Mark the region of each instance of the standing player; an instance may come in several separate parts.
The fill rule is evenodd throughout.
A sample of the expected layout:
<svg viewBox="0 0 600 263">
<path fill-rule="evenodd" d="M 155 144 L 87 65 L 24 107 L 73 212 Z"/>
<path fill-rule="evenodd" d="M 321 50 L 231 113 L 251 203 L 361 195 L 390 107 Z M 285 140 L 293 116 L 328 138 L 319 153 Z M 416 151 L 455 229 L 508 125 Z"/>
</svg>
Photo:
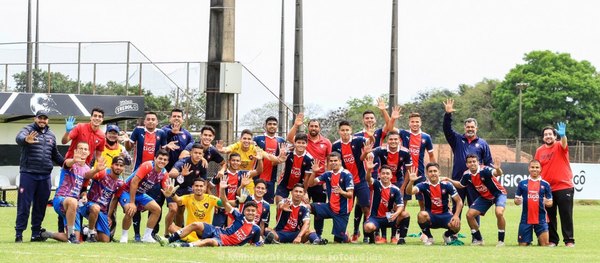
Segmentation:
<svg viewBox="0 0 600 263">
<path fill-rule="evenodd" d="M 535 159 L 540 161 L 542 172 L 542 178 L 548 182 L 552 189 L 553 205 L 548 208 L 549 226 L 549 241 L 551 246 L 555 246 L 560 242 L 557 227 L 557 210 L 560 216 L 562 234 L 566 247 L 575 247 L 573 220 L 573 198 L 574 194 L 573 175 L 570 165 L 569 154 L 566 132 L 566 124 L 562 122 L 558 124 L 558 131 L 551 126 L 544 127 L 542 131 L 544 144 L 538 148 L 535 155 Z M 561 137 L 558 141 L 557 133 Z"/>
<path fill-rule="evenodd" d="M 120 156 L 115 156 L 111 161 L 111 168 L 102 170 L 93 176 L 90 190 L 87 195 L 88 202 L 79 208 L 78 213 L 89 220 L 89 230 L 87 242 L 110 242 L 111 232 L 110 226 L 112 222 L 108 215 L 113 214 L 118 198 L 113 198 L 114 195 L 124 183 L 119 177 L 124 170 L 125 164 L 125 159 Z"/>
<path fill-rule="evenodd" d="M 312 172 L 312 167 L 315 162 L 312 157 L 306 151 L 308 137 L 304 133 L 299 133 L 295 135 L 294 144 L 294 149 L 288 153 L 285 163 L 284 170 L 278 182 L 275 200 L 277 204 L 283 199 L 288 197 L 290 192 L 297 183 L 307 185 L 306 181 Z"/>
<path fill-rule="evenodd" d="M 104 117 L 104 111 L 99 108 L 94 108 L 91 112 L 90 123 L 82 123 L 75 125 L 75 118 L 71 117 L 68 118 L 66 124 L 66 131 L 62 138 L 62 144 L 66 144 L 70 141 L 72 141 L 66 154 L 65 158 L 73 158 L 74 150 L 76 149 L 79 142 L 86 142 L 91 152 L 94 151 L 95 155 L 89 154 L 84 162 L 88 165 L 91 165 L 92 159 L 96 159 L 99 158 L 104 150 L 105 140 L 105 136 L 100 129 L 100 125 L 102 124 Z"/>
<path fill-rule="evenodd" d="M 332 145 L 328 139 L 321 135 L 321 129 L 319 121 L 314 119 L 308 121 L 308 140 L 306 150 L 315 160 L 322 164 L 326 164 L 327 156 L 331 153 Z M 327 196 L 325 192 L 324 185 L 316 185 L 307 189 L 308 197 L 314 202 L 327 202 Z M 287 138 L 287 142 L 293 143 L 295 139 L 295 136 L 299 128 L 303 125 L 304 119 L 303 113 L 301 111 L 297 116 L 293 126 L 288 133 Z M 326 165 L 322 165 L 318 170 L 312 170 L 316 177 L 318 177 L 326 171 Z"/>
<path fill-rule="evenodd" d="M 453 164 L 452 179 L 458 181 L 462 178 L 462 174 L 468 169 L 466 166 L 466 155 L 473 153 L 478 157 L 480 163 L 486 166 L 493 166 L 493 161 L 489 146 L 485 140 L 477 136 L 477 121 L 473 118 L 469 118 L 464 121 L 464 127 L 465 133 L 461 135 L 452 128 L 452 113 L 455 111 L 453 107 L 454 103 L 454 99 L 449 99 L 444 103 L 445 109 L 445 113 L 443 121 L 443 129 L 445 137 L 453 152 L 454 158 Z M 464 203 L 466 197 L 469 207 L 477 197 L 477 191 L 471 187 L 467 187 L 467 189 L 459 189 L 458 193 Z M 453 210 L 456 210 L 456 204 L 455 202 Z M 479 221 L 479 216 L 476 220 Z"/>
<path fill-rule="evenodd" d="M 234 246 L 241 246 L 250 242 L 258 246 L 263 245 L 260 241 L 260 228 L 254 222 L 257 206 L 255 201 L 249 201 L 244 204 L 244 209 L 241 213 L 229 203 L 226 191 L 229 189 L 228 181 L 228 176 L 222 168 L 217 176 L 224 179 L 219 184 L 220 199 L 224 206 L 226 212 L 232 214 L 234 218 L 233 224 L 226 228 L 216 227 L 210 224 L 202 222 L 197 222 L 190 224 L 174 233 L 168 239 L 156 236 L 162 246 L 169 245 L 175 247 Z M 187 236 L 193 232 L 201 239 L 190 243 L 172 243 Z"/>
<path fill-rule="evenodd" d="M 373 162 L 373 156 L 369 156 L 366 161 L 367 171 L 366 179 L 373 192 L 370 215 L 364 226 L 365 236 L 369 236 L 370 242 L 375 243 L 374 232 L 383 227 L 392 227 L 392 229 L 399 228 L 399 237 L 396 242 L 399 246 L 406 244 L 405 239 L 408 229 L 410 221 L 410 217 L 409 213 L 405 211 L 401 192 L 399 188 L 391 183 L 391 179 L 393 174 L 391 166 L 381 164 L 379 174 L 379 180 L 373 179 L 370 172 L 375 166 Z M 392 232 L 394 236 L 397 233 Z"/>
<path fill-rule="evenodd" d="M 105 136 L 106 140 L 105 141 L 104 149 L 102 153 L 102 157 L 106 160 L 106 166 L 109 167 L 112 165 L 112 161 L 114 157 L 121 156 L 125 162 L 124 165 L 130 165 L 132 160 L 131 157 L 123 144 L 121 143 L 127 138 L 123 138 L 126 136 L 121 136 L 119 127 L 116 125 L 110 124 L 112 125 L 107 125 Z"/>
<path fill-rule="evenodd" d="M 165 167 L 167 165 L 169 156 L 167 151 L 163 149 L 158 151 L 154 161 L 148 161 L 143 163 L 125 180 L 125 184 L 117 194 L 119 197 L 119 202 L 123 208 L 125 214 L 123 219 L 122 228 L 123 228 L 120 243 L 128 243 L 128 231 L 135 213 L 142 209 L 150 211 L 144 236 L 141 239 L 142 242 L 147 242 L 151 243 L 156 242 L 152 236 L 152 232 L 158 220 L 161 209 L 155 200 L 146 193 L 151 189 L 158 184 L 163 188 L 168 187 L 168 174 Z"/>
<path fill-rule="evenodd" d="M 169 125 L 162 127 L 162 129 L 166 136 L 166 141 L 171 144 L 169 154 L 169 162 L 166 168 L 169 172 L 178 160 L 181 153 L 188 144 L 193 142 L 193 138 L 191 134 L 186 129 L 182 127 L 183 123 L 183 110 L 175 108 L 171 110 L 171 114 L 169 118 Z"/>
<path fill-rule="evenodd" d="M 423 243 L 428 246 L 433 245 L 434 241 L 430 229 L 434 228 L 444 228 L 448 230 L 443 234 L 443 239 L 446 245 L 463 245 L 462 241 L 458 240 L 455 236 L 460 230 L 460 213 L 463 206 L 462 201 L 455 188 L 451 183 L 440 181 L 440 173 L 439 164 L 435 163 L 428 163 L 425 168 L 427 173 L 427 181 L 414 185 L 413 184 L 418 178 L 417 167 L 411 167 L 409 174 L 409 182 L 407 186 L 407 191 L 410 194 L 422 193 L 425 207 L 425 210 L 419 212 L 418 217 L 418 222 L 422 232 L 428 237 Z M 456 211 L 452 213 L 448 206 L 450 197 L 455 203 Z"/>
<path fill-rule="evenodd" d="M 491 206 L 496 205 L 495 214 L 497 219 L 498 235 L 498 242 L 497 246 L 504 246 L 505 228 L 506 224 L 504 214 L 507 196 L 506 191 L 496 178 L 503 174 L 499 162 L 497 168 L 487 167 L 479 165 L 478 157 L 474 154 L 470 154 L 466 156 L 468 170 L 464 172 L 463 176 L 460 181 L 455 181 L 446 177 L 445 180 L 450 181 L 457 189 L 462 189 L 470 185 L 480 194 L 470 207 L 467 213 L 467 218 L 473 237 L 473 245 L 483 245 L 483 239 L 479 229 L 479 224 L 476 219 L 479 215 L 484 215 Z"/>
<path fill-rule="evenodd" d="M 520 246 L 525 246 L 530 245 L 533 240 L 532 234 L 535 230 L 539 245 L 544 246 L 549 245 L 549 239 L 546 207 L 551 207 L 553 202 L 552 197 L 552 192 L 549 183 L 541 179 L 541 163 L 537 160 L 531 160 L 528 168 L 530 175 L 528 179 L 520 181 L 518 185 L 514 200 L 515 204 L 519 205 L 523 204 L 523 208 L 519 228 L 518 241 Z"/>
<path fill-rule="evenodd" d="M 345 243 L 349 242 L 348 236 L 346 230 L 348 222 L 349 214 L 353 206 L 354 186 L 352 174 L 348 173 L 342 166 L 342 156 L 337 152 L 332 152 L 328 157 L 328 165 L 331 170 L 324 173 L 316 178 L 312 173 L 308 181 L 309 186 L 313 186 L 319 184 L 326 184 L 329 203 L 311 203 L 311 211 L 315 216 L 315 229 L 318 236 L 321 237 L 323 231 L 324 221 L 325 218 L 333 218 L 333 226 L 332 233 L 334 236 L 334 242 L 339 243 Z"/>
<path fill-rule="evenodd" d="M 265 121 L 265 135 L 256 135 L 253 139 L 257 146 L 261 148 L 265 152 L 275 156 L 279 156 L 280 145 L 285 144 L 285 140 L 281 137 L 276 136 L 278 124 L 277 118 L 270 116 Z M 280 162 L 273 162 L 266 158 L 263 162 L 263 171 L 260 175 L 259 178 L 264 180 L 267 184 L 267 191 L 265 195 L 265 198 L 268 203 L 273 204 L 275 191 L 275 183 L 277 180 L 277 166 Z"/>
<path fill-rule="evenodd" d="M 305 195 L 305 186 L 299 183 L 294 185 L 292 192 L 291 199 L 283 199 L 278 203 L 277 216 L 277 224 L 274 229 L 268 232 L 265 237 L 265 244 L 276 243 L 292 243 L 296 244 L 305 243 L 308 241 L 312 244 L 316 244 L 323 245 L 327 244 L 327 240 L 319 238 L 315 232 L 310 232 L 310 210 L 302 201 Z"/>
<path fill-rule="evenodd" d="M 341 121 L 338 126 L 339 130 L 338 131 L 341 138 L 332 145 L 332 152 L 338 152 L 342 157 L 341 159 L 343 167 L 348 170 L 353 177 L 354 191 L 353 190 L 354 195 L 358 200 L 355 210 L 354 225 L 354 230 L 351 242 L 357 242 L 360 235 L 359 231 L 360 227 L 361 216 L 364 214 L 365 221 L 369 217 L 370 203 L 370 192 L 369 187 L 365 179 L 366 172 L 362 160 L 364 156 L 363 147 L 368 144 L 372 144 L 374 140 L 373 136 L 368 129 L 365 137 L 359 136 L 352 136 L 352 128 L 349 122 L 345 121 Z M 358 212 L 360 209 L 362 213 Z"/>
<path fill-rule="evenodd" d="M 43 238 L 52 238 L 56 240 L 75 244 L 79 244 L 80 219 L 77 215 L 78 201 L 85 203 L 86 199 L 85 196 L 80 199 L 81 191 L 84 181 L 90 179 L 98 172 L 104 169 L 104 159 L 99 157 L 97 167 L 91 169 L 85 162 L 90 152 L 87 142 L 80 142 L 75 146 L 77 147 L 73 154 L 73 158 L 66 159 L 59 183 L 59 187 L 57 188 L 53 202 L 54 209 L 64 223 L 67 229 L 67 233 L 60 232 L 56 233 L 45 231 L 40 234 Z"/>
</svg>

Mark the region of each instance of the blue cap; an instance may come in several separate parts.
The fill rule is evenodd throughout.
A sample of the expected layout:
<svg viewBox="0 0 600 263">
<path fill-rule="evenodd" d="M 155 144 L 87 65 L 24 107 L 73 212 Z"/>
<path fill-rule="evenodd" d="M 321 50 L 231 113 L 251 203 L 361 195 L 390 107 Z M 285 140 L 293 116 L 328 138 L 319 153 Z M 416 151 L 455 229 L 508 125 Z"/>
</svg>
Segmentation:
<svg viewBox="0 0 600 263">
<path fill-rule="evenodd" d="M 111 131 L 116 131 L 118 134 L 120 131 L 120 130 L 118 126 L 116 125 L 108 125 L 106 131 L 107 133 Z"/>
</svg>

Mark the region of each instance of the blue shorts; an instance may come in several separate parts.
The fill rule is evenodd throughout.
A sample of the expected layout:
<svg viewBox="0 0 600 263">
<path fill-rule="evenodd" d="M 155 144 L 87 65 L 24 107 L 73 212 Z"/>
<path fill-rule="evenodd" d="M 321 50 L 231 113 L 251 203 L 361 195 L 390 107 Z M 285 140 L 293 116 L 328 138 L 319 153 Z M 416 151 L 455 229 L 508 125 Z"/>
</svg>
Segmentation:
<svg viewBox="0 0 600 263">
<path fill-rule="evenodd" d="M 66 197 L 60 196 L 55 196 L 53 200 L 53 207 L 56 213 L 63 219 L 64 225 L 65 227 L 68 226 L 66 216 L 66 211 L 64 210 L 63 203 Z M 81 232 L 81 224 L 80 217 L 76 215 L 75 217 L 74 230 L 79 232 L 80 230 Z"/>
<path fill-rule="evenodd" d="M 218 227 L 226 227 L 227 221 L 227 215 L 224 209 L 222 208 L 217 208 L 213 216 L 213 220 L 212 225 Z"/>
<path fill-rule="evenodd" d="M 346 235 L 346 230 L 349 218 L 349 214 L 337 214 L 332 211 L 328 203 L 312 203 L 311 206 L 314 212 L 315 216 L 323 219 L 328 218 L 333 218 L 333 223 L 332 234 L 337 237 L 345 240 L 347 236 Z"/>
<path fill-rule="evenodd" d="M 498 207 L 505 207 L 506 205 L 507 196 L 505 194 L 501 194 L 493 199 L 493 200 L 486 199 L 482 197 L 477 197 L 473 203 L 470 207 L 470 208 L 478 211 L 482 214 L 480 215 L 485 215 L 485 214 L 490 207 L 495 204 L 497 208 Z"/>
<path fill-rule="evenodd" d="M 203 223 L 204 227 L 204 229 L 200 239 L 215 239 L 217 242 L 219 246 L 224 246 L 220 237 L 221 233 L 221 229 L 207 223 Z"/>
<path fill-rule="evenodd" d="M 108 236 L 110 236 L 110 229 L 108 221 L 108 217 L 106 213 L 105 213 L 101 211 L 100 212 L 97 219 L 96 226 L 96 231 L 104 234 Z M 89 219 L 89 211 L 93 204 L 97 204 L 95 203 L 90 201 L 86 202 L 83 206 L 79 207 L 78 214 L 88 219 Z"/>
<path fill-rule="evenodd" d="M 370 216 L 365 224 L 370 223 L 374 224 L 377 230 L 378 229 L 388 227 L 395 227 L 395 221 L 389 222 L 387 218 L 385 217 L 380 217 Z"/>
<path fill-rule="evenodd" d="M 293 243 L 294 239 L 298 237 L 299 231 L 289 232 L 291 231 L 276 231 L 277 234 L 279 238 L 279 242 L 282 243 Z"/>
<path fill-rule="evenodd" d="M 278 196 L 285 198 L 288 198 L 289 196 L 289 192 L 292 190 L 288 189 L 285 185 L 278 185 L 275 192 L 275 195 Z"/>
<path fill-rule="evenodd" d="M 367 183 L 366 182 L 362 182 L 360 183 L 355 185 L 354 188 L 354 195 L 358 200 L 357 204 L 361 207 L 370 207 L 371 203 L 370 196 L 370 189 Z"/>
<path fill-rule="evenodd" d="M 531 244 L 533 240 L 532 234 L 534 230 L 536 234 L 536 236 L 540 236 L 543 232 L 548 232 L 548 225 L 547 223 L 535 224 L 529 224 L 521 222 L 519 225 L 518 238 L 518 242 L 520 243 L 524 243 Z"/>
<path fill-rule="evenodd" d="M 448 229 L 448 225 L 450 222 L 454 214 L 450 213 L 434 214 L 429 211 L 427 211 L 429 215 L 431 224 L 430 228 L 434 229 L 439 228 L 443 228 Z"/>
<path fill-rule="evenodd" d="M 149 203 L 155 201 L 154 199 L 147 194 L 136 194 L 135 199 L 135 203 L 139 211 L 139 206 L 144 207 Z M 119 201 L 120 205 L 124 207 L 124 206 L 130 202 L 130 193 L 128 192 L 123 192 L 119 198 Z"/>
</svg>

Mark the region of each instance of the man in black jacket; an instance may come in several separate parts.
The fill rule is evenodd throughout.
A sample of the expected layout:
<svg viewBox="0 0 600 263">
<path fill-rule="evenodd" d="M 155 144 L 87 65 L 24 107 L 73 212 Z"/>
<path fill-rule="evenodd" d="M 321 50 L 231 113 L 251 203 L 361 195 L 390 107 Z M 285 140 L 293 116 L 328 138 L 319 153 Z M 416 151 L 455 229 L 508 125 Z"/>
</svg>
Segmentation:
<svg viewBox="0 0 600 263">
<path fill-rule="evenodd" d="M 44 218 L 46 209 L 46 205 L 50 195 L 51 185 L 51 174 L 53 167 L 52 161 L 58 165 L 62 165 L 64 161 L 63 156 L 58 152 L 56 138 L 53 132 L 49 130 L 48 121 L 48 114 L 44 111 L 38 111 L 35 116 L 33 123 L 26 126 L 16 135 L 16 143 L 21 146 L 20 169 L 20 182 L 17 201 L 16 234 L 15 242 L 22 242 L 23 231 L 26 229 L 29 216 L 29 211 L 33 204 L 31 224 L 32 235 L 31 242 L 44 241 L 45 239 L 40 236 L 42 222 Z"/>
</svg>

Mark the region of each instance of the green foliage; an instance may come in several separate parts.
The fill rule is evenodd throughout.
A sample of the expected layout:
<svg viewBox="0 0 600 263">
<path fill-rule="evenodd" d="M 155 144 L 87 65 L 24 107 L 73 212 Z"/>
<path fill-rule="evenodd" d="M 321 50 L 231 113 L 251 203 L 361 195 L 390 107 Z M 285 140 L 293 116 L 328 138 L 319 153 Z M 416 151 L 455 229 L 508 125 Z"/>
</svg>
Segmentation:
<svg viewBox="0 0 600 263">
<path fill-rule="evenodd" d="M 524 56 L 525 64 L 518 65 L 507 74 L 504 81 L 492 92 L 492 104 L 495 109 L 493 116 L 498 121 L 498 125 L 504 127 L 509 134 L 516 138 L 518 131 L 518 110 L 519 104 L 517 83 L 530 83 L 522 93 L 523 117 L 523 137 L 531 137 L 538 136 L 542 127 L 561 121 L 569 120 L 567 131 L 569 138 L 580 140 L 600 140 L 600 107 L 598 103 L 600 99 L 600 79 L 596 70 L 588 61 L 578 61 L 574 59 L 567 53 L 554 53 L 550 51 L 532 51 Z"/>
<path fill-rule="evenodd" d="M 435 89 L 433 90 L 425 91 L 418 94 L 414 102 L 407 103 L 402 106 L 402 117 L 396 123 L 400 128 L 409 129 L 408 124 L 408 117 L 411 112 L 416 112 L 421 115 L 422 127 L 423 131 L 432 135 L 433 139 L 436 140 L 444 137 L 442 127 L 444 111 L 443 101 L 444 103 L 447 98 L 452 98 L 457 97 L 457 94 L 447 89 Z"/>
<path fill-rule="evenodd" d="M 353 129 L 353 132 L 357 132 L 363 130 L 363 121 L 362 123 L 363 112 L 369 110 L 374 112 L 377 122 L 377 127 L 383 127 L 384 123 L 383 117 L 377 107 L 376 98 L 370 95 L 366 95 L 361 98 L 352 98 L 346 102 L 347 107 L 341 107 L 335 110 L 330 111 L 321 122 L 322 133 L 332 141 L 339 137 L 337 133 L 339 122 L 343 120 L 349 121 Z M 381 95 L 387 102 L 387 95 Z"/>
</svg>

